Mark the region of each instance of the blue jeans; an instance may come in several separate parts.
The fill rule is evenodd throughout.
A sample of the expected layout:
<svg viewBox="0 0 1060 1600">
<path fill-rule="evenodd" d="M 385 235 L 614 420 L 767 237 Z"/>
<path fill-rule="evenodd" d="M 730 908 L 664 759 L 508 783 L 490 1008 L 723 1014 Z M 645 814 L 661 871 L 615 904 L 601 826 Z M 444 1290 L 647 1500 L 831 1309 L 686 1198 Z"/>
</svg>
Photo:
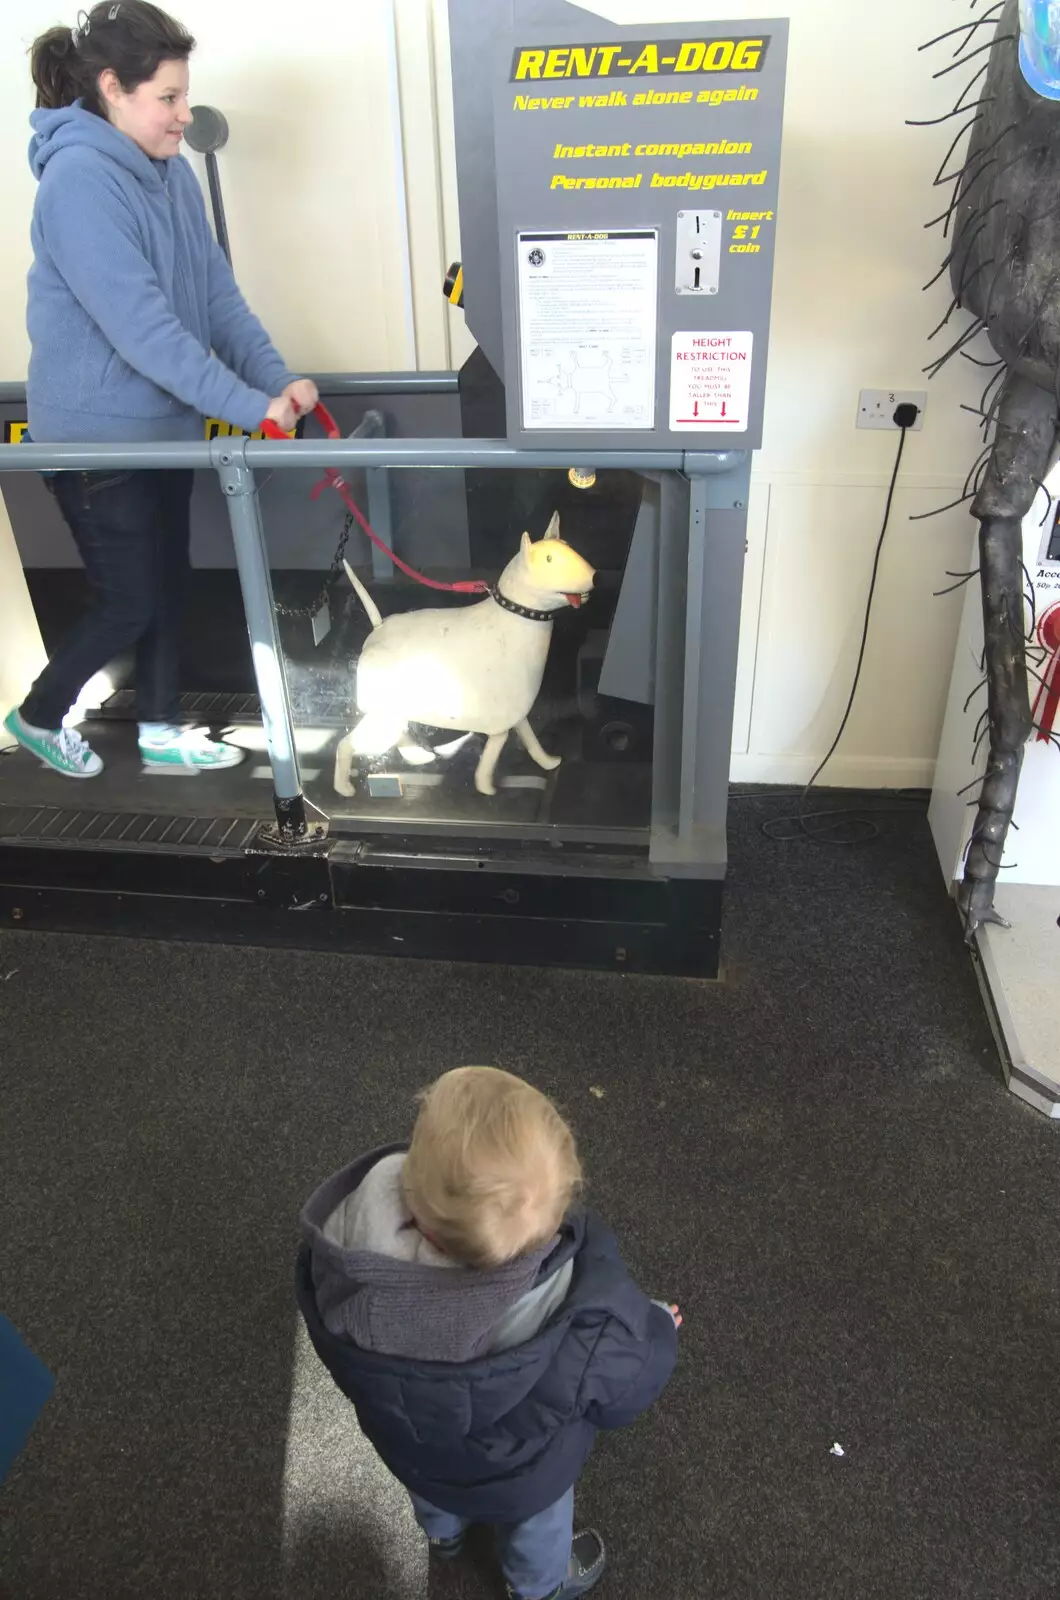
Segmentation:
<svg viewBox="0 0 1060 1600">
<path fill-rule="evenodd" d="M 127 648 L 136 647 L 136 712 L 139 721 L 170 722 L 179 719 L 181 618 L 189 570 L 191 471 L 140 470 L 117 472 L 62 472 L 46 480 L 72 533 L 92 589 L 93 607 L 62 641 L 20 708 L 25 723 L 49 729 L 57 729 L 86 682 Z"/>
<path fill-rule="evenodd" d="M 574 1488 L 538 1515 L 519 1523 L 496 1525 L 498 1553 L 506 1580 L 520 1600 L 543 1600 L 563 1584 L 568 1576 L 573 1534 Z M 415 1495 L 410 1495 L 418 1524 L 430 1539 L 452 1540 L 467 1530 L 469 1521 L 435 1508 Z"/>
</svg>

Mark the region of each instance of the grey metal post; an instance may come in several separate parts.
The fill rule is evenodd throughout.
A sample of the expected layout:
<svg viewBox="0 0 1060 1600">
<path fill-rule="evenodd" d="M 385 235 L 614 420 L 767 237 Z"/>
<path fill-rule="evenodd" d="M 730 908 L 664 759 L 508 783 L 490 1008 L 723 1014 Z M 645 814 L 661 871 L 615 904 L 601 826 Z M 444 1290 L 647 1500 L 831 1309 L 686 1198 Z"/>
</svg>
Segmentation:
<svg viewBox="0 0 1060 1600">
<path fill-rule="evenodd" d="M 695 724 L 695 734 L 686 753 L 679 830 L 685 836 L 717 819 L 723 831 L 727 812 L 747 535 L 748 506 L 752 463 L 749 457 L 730 474 L 720 478 L 691 476 L 689 588 L 686 630 L 686 682 L 695 707 L 686 702 L 686 736 Z"/>
<path fill-rule="evenodd" d="M 205 155 L 205 162 L 217 241 L 227 260 L 231 266 L 232 256 L 216 155 L 211 151 Z"/>
<path fill-rule="evenodd" d="M 393 531 L 390 473 L 386 467 L 370 467 L 365 470 L 368 522 L 388 547 L 393 548 Z M 386 419 L 382 412 L 373 409 L 366 412 L 360 423 L 349 436 L 362 439 L 382 438 L 386 437 Z M 367 540 L 374 579 L 390 580 L 394 578 L 395 564 L 374 542 Z"/>
<path fill-rule="evenodd" d="M 706 486 L 702 478 L 690 481 L 684 648 L 684 688 L 681 745 L 682 754 L 677 829 L 679 841 L 686 842 L 691 840 L 696 821 L 707 811 L 708 794 L 698 792 L 700 748 L 705 730 L 702 725 L 704 706 L 704 649 L 706 557 Z M 724 592 L 728 608 L 733 604 L 731 592 L 719 573 L 711 572 L 712 586 Z M 723 819 L 727 808 L 728 758 L 724 764 L 724 784 L 726 795 L 721 812 Z M 712 787 L 713 774 L 708 771 L 706 776 Z M 717 808 L 711 806 L 712 820 Z M 739 615 L 738 599 L 735 608 Z"/>
<path fill-rule="evenodd" d="M 682 724 L 684 701 L 684 671 L 690 486 L 688 480 L 670 472 L 661 478 L 659 488 L 658 574 L 655 589 L 656 617 L 652 633 L 655 649 L 653 694 L 654 714 L 651 859 L 662 853 L 674 854 L 680 806 Z"/>
<path fill-rule="evenodd" d="M 644 477 L 641 500 L 599 678 L 599 693 L 647 705 L 654 705 L 657 644 L 659 552 L 662 486 L 657 478 Z"/>
<path fill-rule="evenodd" d="M 246 440 L 232 439 L 214 441 L 211 453 L 228 506 L 238 570 L 269 757 L 273 773 L 275 809 L 281 841 L 292 845 L 306 838 L 308 830 L 283 656 L 276 624 L 276 615 L 255 480 L 243 457 Z"/>
<path fill-rule="evenodd" d="M 723 878 L 727 862 L 726 823 L 751 460 L 746 458 L 721 475 L 663 478 L 656 642 L 655 737 L 651 862 L 672 876 Z"/>
<path fill-rule="evenodd" d="M 392 511 L 390 473 L 386 467 L 367 469 L 365 474 L 367 491 L 368 521 L 378 535 L 389 547 L 393 549 Z M 393 580 L 395 569 L 393 561 L 375 544 L 371 542 L 371 556 L 373 575 L 377 580 Z"/>
<path fill-rule="evenodd" d="M 185 142 L 194 150 L 204 156 L 217 241 L 230 265 L 232 258 L 222 195 L 216 152 L 225 147 L 229 136 L 229 126 L 222 112 L 211 106 L 200 105 L 192 108 L 192 122 L 185 134 Z"/>
</svg>

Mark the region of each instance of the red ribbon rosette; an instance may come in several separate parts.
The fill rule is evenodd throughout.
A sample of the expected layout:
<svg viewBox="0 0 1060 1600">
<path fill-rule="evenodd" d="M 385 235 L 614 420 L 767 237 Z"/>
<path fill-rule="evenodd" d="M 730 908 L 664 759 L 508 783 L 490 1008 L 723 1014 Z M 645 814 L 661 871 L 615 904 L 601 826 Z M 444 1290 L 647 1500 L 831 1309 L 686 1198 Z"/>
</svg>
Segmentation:
<svg viewBox="0 0 1060 1600">
<path fill-rule="evenodd" d="M 1037 636 L 1041 647 L 1050 654 L 1034 706 L 1034 721 L 1038 729 L 1037 742 L 1050 742 L 1054 733 L 1054 726 L 1060 706 L 1060 601 L 1049 608 L 1040 618 L 1037 627 Z"/>
</svg>

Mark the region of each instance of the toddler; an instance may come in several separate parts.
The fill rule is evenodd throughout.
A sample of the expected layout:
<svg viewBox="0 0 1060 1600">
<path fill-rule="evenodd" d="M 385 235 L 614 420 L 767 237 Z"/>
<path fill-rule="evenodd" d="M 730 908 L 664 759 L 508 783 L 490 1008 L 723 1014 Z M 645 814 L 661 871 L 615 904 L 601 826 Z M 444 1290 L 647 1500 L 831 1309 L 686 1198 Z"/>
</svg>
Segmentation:
<svg viewBox="0 0 1060 1600">
<path fill-rule="evenodd" d="M 524 1080 L 489 1067 L 465 1067 L 447 1073 L 423 1094 L 411 1144 L 378 1149 L 358 1159 L 319 1187 L 302 1212 L 297 1293 L 312 1342 L 386 1465 L 407 1489 L 431 1548 L 442 1560 L 458 1556 L 471 1523 L 493 1524 L 510 1600 L 572 1600 L 593 1588 L 604 1571 L 604 1546 L 596 1532 L 573 1533 L 573 1489 L 599 1429 L 629 1424 L 659 1396 L 675 1366 L 679 1311 L 648 1299 L 631 1281 L 610 1230 L 577 1202 L 582 1176 L 573 1135 L 552 1103 Z"/>
</svg>

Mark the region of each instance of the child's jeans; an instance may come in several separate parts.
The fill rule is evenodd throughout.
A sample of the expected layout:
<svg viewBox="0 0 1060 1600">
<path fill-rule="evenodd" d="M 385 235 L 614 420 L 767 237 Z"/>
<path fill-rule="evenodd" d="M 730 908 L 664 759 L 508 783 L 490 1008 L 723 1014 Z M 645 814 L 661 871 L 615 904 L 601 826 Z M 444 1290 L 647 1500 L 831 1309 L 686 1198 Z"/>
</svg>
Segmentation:
<svg viewBox="0 0 1060 1600">
<path fill-rule="evenodd" d="M 497 1525 L 495 1529 L 499 1556 L 506 1580 L 517 1596 L 535 1600 L 551 1595 L 566 1581 L 570 1561 L 573 1533 L 574 1488 L 542 1512 L 520 1523 Z M 470 1525 L 469 1521 L 435 1508 L 415 1495 L 410 1495 L 418 1524 L 430 1539 L 449 1540 L 459 1537 Z"/>
</svg>

